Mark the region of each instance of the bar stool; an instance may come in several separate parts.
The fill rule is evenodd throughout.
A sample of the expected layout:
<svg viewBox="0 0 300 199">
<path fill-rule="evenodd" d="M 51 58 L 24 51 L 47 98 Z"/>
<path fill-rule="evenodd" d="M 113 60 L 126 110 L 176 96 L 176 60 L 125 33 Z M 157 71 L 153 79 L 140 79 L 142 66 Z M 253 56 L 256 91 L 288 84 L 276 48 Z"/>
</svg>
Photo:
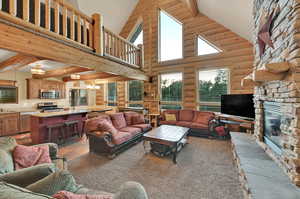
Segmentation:
<svg viewBox="0 0 300 199">
<path fill-rule="evenodd" d="M 53 134 L 52 136 L 53 130 L 57 129 L 59 132 L 58 136 L 56 137 L 60 139 L 59 140 L 62 140 L 62 143 L 65 143 L 65 136 L 64 127 L 64 123 L 60 123 L 58 124 L 54 124 L 48 125 L 46 126 L 48 137 L 47 143 L 48 142 L 53 142 L 57 143 L 58 140 L 54 140 L 53 139 Z"/>
<path fill-rule="evenodd" d="M 65 127 L 67 131 L 67 135 L 73 134 L 71 135 L 77 135 L 81 138 L 82 136 L 80 131 L 79 130 L 79 121 L 68 121 L 64 123 Z M 73 131 L 73 132 L 71 131 L 72 129 Z"/>
</svg>

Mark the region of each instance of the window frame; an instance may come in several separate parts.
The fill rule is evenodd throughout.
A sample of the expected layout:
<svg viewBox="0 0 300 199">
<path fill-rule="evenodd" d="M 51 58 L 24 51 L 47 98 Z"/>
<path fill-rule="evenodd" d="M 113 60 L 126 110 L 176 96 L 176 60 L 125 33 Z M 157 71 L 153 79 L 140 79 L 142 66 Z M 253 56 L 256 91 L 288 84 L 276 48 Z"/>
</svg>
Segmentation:
<svg viewBox="0 0 300 199">
<path fill-rule="evenodd" d="M 107 106 L 111 106 L 115 107 L 118 106 L 118 91 L 117 82 L 108 82 L 106 84 L 106 102 Z M 117 84 L 116 85 L 116 101 L 109 101 L 109 90 L 108 85 L 111 83 Z M 114 105 L 109 105 L 110 103 L 112 104 L 116 104 Z"/>
<path fill-rule="evenodd" d="M 178 60 L 180 60 L 184 59 L 185 55 L 184 54 L 184 24 L 176 18 L 164 10 L 159 8 L 158 11 L 158 25 L 157 30 L 158 28 L 157 41 L 157 46 L 158 44 L 157 51 L 157 59 L 158 63 L 166 63 Z M 167 60 L 162 61 L 161 58 L 161 17 L 160 13 L 162 12 L 164 13 L 171 18 L 176 22 L 182 26 L 182 43 L 181 41 L 182 49 L 182 54 L 181 58 L 178 58 Z"/>
<path fill-rule="evenodd" d="M 158 79 L 159 83 L 158 85 L 159 101 L 159 109 L 162 110 L 161 107 L 161 105 L 178 105 L 182 108 L 181 109 L 183 108 L 184 94 L 184 72 L 182 71 L 176 71 L 172 72 L 164 72 L 159 74 Z M 182 82 L 181 101 L 162 101 L 162 89 L 161 85 L 162 79 L 162 75 L 171 74 L 177 74 L 175 73 L 180 73 L 182 77 Z"/>
<path fill-rule="evenodd" d="M 142 100 L 140 101 L 130 101 L 129 90 L 129 85 L 130 81 L 140 81 L 138 80 L 130 80 L 126 82 L 126 100 L 127 98 L 126 106 L 129 107 L 131 107 L 128 105 L 133 104 L 142 104 L 140 105 L 144 106 L 144 82 L 140 80 L 141 81 L 143 86 L 142 87 Z"/>
<path fill-rule="evenodd" d="M 212 102 L 200 101 L 200 96 L 199 91 L 200 87 L 199 80 L 200 82 L 199 75 L 200 71 L 208 71 L 225 70 L 223 69 L 227 70 L 227 83 L 228 81 L 227 88 L 227 94 L 230 94 L 231 92 L 231 78 L 230 80 L 231 75 L 231 71 L 229 67 L 215 67 L 211 68 L 198 68 L 196 71 L 196 87 L 197 105 L 197 109 L 200 110 L 201 106 L 208 106 L 221 107 L 221 101 L 219 102 Z"/>
<path fill-rule="evenodd" d="M 223 50 L 218 47 L 208 40 L 202 36 L 200 35 L 196 35 L 195 42 L 196 43 L 195 48 L 196 46 L 195 51 L 195 56 L 199 57 L 204 56 L 218 55 L 219 54 L 223 52 Z M 219 52 L 214 53 L 199 55 L 199 44 L 198 40 L 199 38 L 204 41 L 209 45 L 217 50 Z"/>
</svg>

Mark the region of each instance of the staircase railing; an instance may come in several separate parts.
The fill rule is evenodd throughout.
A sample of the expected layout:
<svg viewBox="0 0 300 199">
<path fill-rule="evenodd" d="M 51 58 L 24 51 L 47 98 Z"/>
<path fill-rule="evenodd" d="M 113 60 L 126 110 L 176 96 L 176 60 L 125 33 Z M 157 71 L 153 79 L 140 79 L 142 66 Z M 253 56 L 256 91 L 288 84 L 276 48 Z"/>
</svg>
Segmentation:
<svg viewBox="0 0 300 199">
<path fill-rule="evenodd" d="M 26 27 L 33 31 L 42 33 L 54 38 L 77 45 L 88 50 L 93 51 L 99 55 L 106 56 L 115 60 L 137 68 L 143 68 L 143 47 L 141 46 L 137 47 L 120 36 L 115 34 L 103 27 L 102 15 L 98 14 L 95 14 L 91 17 L 84 14 L 64 0 L 1 0 L 2 6 L 0 12 L 0 18 L 20 26 Z"/>
</svg>

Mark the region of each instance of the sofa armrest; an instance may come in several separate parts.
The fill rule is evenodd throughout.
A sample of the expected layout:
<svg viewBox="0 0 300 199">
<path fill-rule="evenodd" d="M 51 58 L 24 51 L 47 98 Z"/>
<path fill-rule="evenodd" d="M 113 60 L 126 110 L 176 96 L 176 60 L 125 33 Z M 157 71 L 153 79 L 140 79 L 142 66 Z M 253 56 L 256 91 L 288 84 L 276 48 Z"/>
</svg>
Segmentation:
<svg viewBox="0 0 300 199">
<path fill-rule="evenodd" d="M 116 146 L 113 143 L 113 137 L 112 133 L 108 132 L 96 131 L 92 132 L 87 133 L 88 138 L 89 137 L 92 136 L 96 137 L 101 138 L 105 141 L 108 146 L 112 147 Z"/>
<path fill-rule="evenodd" d="M 52 159 L 53 163 L 55 164 L 57 168 L 63 170 L 67 170 L 67 159 L 64 157 L 54 157 L 56 158 Z"/>
<path fill-rule="evenodd" d="M 18 170 L 17 170 L 13 172 L 1 175 L 0 176 L 0 181 L 4 181 L 10 184 L 16 185 L 24 188 L 25 187 L 53 173 L 57 170 L 56 166 L 52 163 L 53 164 L 42 164 L 31 167 Z"/>
<path fill-rule="evenodd" d="M 35 146 L 49 146 L 49 151 L 50 157 L 53 161 L 57 156 L 58 150 L 58 145 L 54 143 L 46 143 L 42 144 L 34 145 Z"/>
</svg>

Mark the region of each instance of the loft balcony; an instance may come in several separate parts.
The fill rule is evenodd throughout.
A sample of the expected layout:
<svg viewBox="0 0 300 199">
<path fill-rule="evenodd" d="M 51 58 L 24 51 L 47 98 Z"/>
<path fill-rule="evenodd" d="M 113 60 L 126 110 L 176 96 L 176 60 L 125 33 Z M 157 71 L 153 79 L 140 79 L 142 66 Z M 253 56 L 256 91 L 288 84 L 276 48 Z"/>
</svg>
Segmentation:
<svg viewBox="0 0 300 199">
<path fill-rule="evenodd" d="M 104 27 L 101 14 L 94 14 L 90 17 L 81 12 L 64 0 L 2 0 L 0 14 L 0 48 L 18 52 L 22 54 L 38 57 L 38 59 L 55 61 L 87 68 L 98 72 L 102 72 L 125 77 L 125 79 L 130 79 L 149 80 L 143 70 L 144 61 L 142 44 L 138 47 Z"/>
</svg>

